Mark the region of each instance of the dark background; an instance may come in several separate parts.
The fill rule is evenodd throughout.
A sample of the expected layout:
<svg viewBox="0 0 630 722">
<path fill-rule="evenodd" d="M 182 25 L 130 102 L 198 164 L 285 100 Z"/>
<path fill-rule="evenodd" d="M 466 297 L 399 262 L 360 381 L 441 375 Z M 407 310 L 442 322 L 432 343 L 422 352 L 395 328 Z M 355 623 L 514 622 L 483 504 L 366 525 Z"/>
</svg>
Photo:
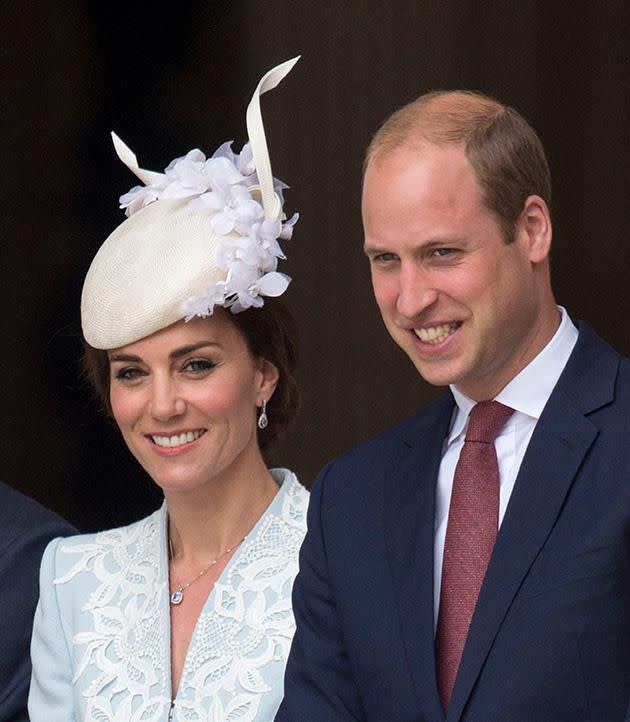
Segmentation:
<svg viewBox="0 0 630 722">
<path fill-rule="evenodd" d="M 574 317 L 586 319 L 620 351 L 630 353 L 629 226 L 630 154 L 630 6 L 621 2 L 578 4 L 551 2 L 352 0 L 308 2 L 304 0 L 239 0 L 171 3 L 165 12 L 157 4 L 115 0 L 30 0 L 1 3 L 0 73 L 2 151 L 0 199 L 1 360 L 0 477 L 66 516 L 85 531 L 133 521 L 158 504 L 158 494 L 118 439 L 116 430 L 100 416 L 79 374 L 79 298 L 83 277 L 98 246 L 123 218 L 116 199 L 136 182 L 115 156 L 107 133 L 114 128 L 136 153 L 142 167 L 159 170 L 194 146 L 211 154 L 222 141 L 234 138 L 238 149 L 246 139 L 245 109 L 258 79 L 268 68 L 301 52 L 302 59 L 282 85 L 262 100 L 274 173 L 291 185 L 285 209 L 302 213 L 293 241 L 283 244 L 289 258 L 282 269 L 295 278 L 286 295 L 302 329 L 303 412 L 293 430 L 274 454 L 274 461 L 292 467 L 307 484 L 323 463 L 344 449 L 412 412 L 439 392 L 426 386 L 386 335 L 371 295 L 367 262 L 363 257 L 359 206 L 362 153 L 373 132 L 391 111 L 429 89 L 461 87 L 483 90 L 516 107 L 534 124 L 546 145 L 554 179 L 554 283 L 558 299 Z"/>
</svg>

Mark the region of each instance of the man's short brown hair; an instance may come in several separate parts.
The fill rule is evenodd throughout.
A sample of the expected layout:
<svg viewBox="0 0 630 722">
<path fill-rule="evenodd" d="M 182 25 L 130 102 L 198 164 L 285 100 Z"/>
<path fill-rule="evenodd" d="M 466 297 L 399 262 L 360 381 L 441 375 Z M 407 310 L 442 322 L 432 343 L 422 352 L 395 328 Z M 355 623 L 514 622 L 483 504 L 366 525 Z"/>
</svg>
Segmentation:
<svg viewBox="0 0 630 722">
<path fill-rule="evenodd" d="M 531 195 L 539 195 L 550 207 L 551 197 L 551 177 L 543 146 L 535 131 L 517 111 L 488 96 L 472 91 L 435 91 L 421 96 L 392 114 L 375 134 L 366 152 L 364 169 L 378 157 L 401 147 L 420 148 L 424 144 L 462 146 L 479 182 L 486 206 L 497 218 L 507 243 L 513 240 L 516 223 L 523 209 L 526 198 Z"/>
</svg>

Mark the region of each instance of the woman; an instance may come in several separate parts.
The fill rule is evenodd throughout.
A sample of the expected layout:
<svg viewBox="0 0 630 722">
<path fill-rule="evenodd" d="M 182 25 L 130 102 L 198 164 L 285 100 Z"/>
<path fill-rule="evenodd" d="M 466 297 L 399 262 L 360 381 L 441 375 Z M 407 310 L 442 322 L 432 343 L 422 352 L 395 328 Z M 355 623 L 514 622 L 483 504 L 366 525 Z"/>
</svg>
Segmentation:
<svg viewBox="0 0 630 722">
<path fill-rule="evenodd" d="M 163 174 L 141 170 L 132 152 L 114 135 L 118 155 L 144 183 L 120 199 L 129 216 L 102 245 L 87 274 L 82 295 L 82 320 L 88 372 L 132 453 L 164 493 L 164 506 L 148 518 L 122 529 L 52 541 L 44 554 L 32 646 L 33 675 L 28 707 L 32 722 L 82 720 L 240 720 L 271 721 L 281 700 L 283 671 L 294 629 L 290 593 L 305 525 L 307 493 L 288 469 L 267 470 L 261 450 L 295 412 L 294 341 L 290 319 L 276 300 L 289 281 L 274 269 L 282 253 L 277 239 L 288 238 L 297 217 L 283 221 L 281 186 L 271 175 L 258 96 L 273 87 L 290 71 L 295 59 L 270 71 L 261 81 L 247 110 L 249 145 L 237 156 L 225 144 L 208 160 L 197 150 L 173 162 Z"/>
</svg>

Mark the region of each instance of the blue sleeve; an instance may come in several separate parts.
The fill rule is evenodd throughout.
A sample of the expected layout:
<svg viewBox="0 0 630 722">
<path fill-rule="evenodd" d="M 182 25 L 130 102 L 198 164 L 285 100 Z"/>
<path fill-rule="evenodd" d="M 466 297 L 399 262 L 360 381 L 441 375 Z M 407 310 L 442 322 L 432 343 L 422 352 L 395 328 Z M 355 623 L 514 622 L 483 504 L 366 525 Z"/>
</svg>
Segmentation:
<svg viewBox="0 0 630 722">
<path fill-rule="evenodd" d="M 2 612 L 0 623 L 0 719 L 12 722 L 28 722 L 27 701 L 31 671 L 29 648 L 34 614 L 38 597 L 38 572 L 45 547 L 52 538 L 75 531 L 70 525 L 32 500 L 0 482 L 0 572 L 2 583 L 0 599 Z"/>
<path fill-rule="evenodd" d="M 345 647 L 334 593 L 329 576 L 324 530 L 324 487 L 330 467 L 326 468 L 316 481 L 311 494 L 308 515 L 308 530 L 300 554 L 300 569 L 293 588 L 293 607 L 297 627 L 286 669 L 284 698 L 275 720 L 280 722 L 349 722 L 364 719 L 362 708 Z"/>
<path fill-rule="evenodd" d="M 40 596 L 35 615 L 31 645 L 32 675 L 28 703 L 28 709 L 31 722 L 71 722 L 75 719 L 73 701 L 71 657 L 57 594 L 57 586 L 53 583 L 56 576 L 56 555 L 61 539 L 55 539 L 47 547 L 42 560 L 40 575 Z"/>
</svg>

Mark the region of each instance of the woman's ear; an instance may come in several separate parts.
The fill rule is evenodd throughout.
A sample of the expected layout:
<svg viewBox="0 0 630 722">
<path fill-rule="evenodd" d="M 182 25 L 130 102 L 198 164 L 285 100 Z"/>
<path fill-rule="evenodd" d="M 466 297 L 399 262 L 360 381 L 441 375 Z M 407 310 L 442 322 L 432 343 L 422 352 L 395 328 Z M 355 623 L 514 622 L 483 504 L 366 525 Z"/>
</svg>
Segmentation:
<svg viewBox="0 0 630 722">
<path fill-rule="evenodd" d="M 551 247 L 552 233 L 552 226 L 549 209 L 545 201 L 537 195 L 532 195 L 526 199 L 519 221 L 518 234 L 524 241 L 529 259 L 533 263 L 541 263 L 548 259 Z"/>
<path fill-rule="evenodd" d="M 259 407 L 263 401 L 268 402 L 275 391 L 279 378 L 279 372 L 276 366 L 265 358 L 259 358 L 256 360 L 257 368 L 257 384 L 256 403 Z"/>
</svg>

